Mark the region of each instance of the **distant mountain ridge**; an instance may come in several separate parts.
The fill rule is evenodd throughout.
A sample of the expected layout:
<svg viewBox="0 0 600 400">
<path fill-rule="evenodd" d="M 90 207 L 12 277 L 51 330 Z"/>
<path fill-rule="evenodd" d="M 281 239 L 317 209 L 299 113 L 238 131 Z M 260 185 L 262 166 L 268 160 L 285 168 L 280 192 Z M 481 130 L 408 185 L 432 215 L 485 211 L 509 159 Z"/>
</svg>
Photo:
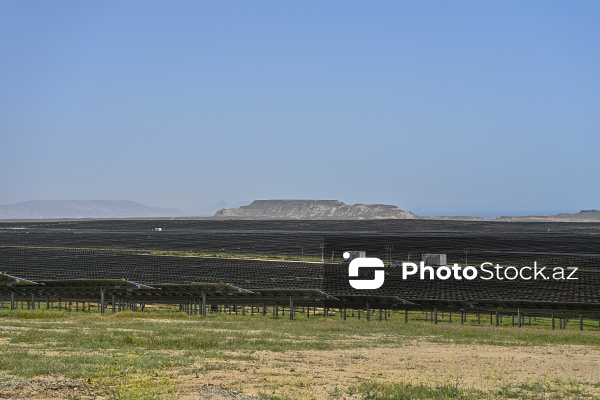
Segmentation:
<svg viewBox="0 0 600 400">
<path fill-rule="evenodd" d="M 249 218 L 278 218 L 301 219 L 324 219 L 329 218 L 338 219 L 413 219 L 418 218 L 410 212 L 405 211 L 394 205 L 374 204 L 370 205 L 364 204 L 346 205 L 345 203 L 335 200 L 256 200 L 249 205 L 233 208 L 218 210 L 214 217 Z"/>
<path fill-rule="evenodd" d="M 540 222 L 600 222 L 600 211 L 595 209 L 590 209 L 588 210 L 582 210 L 578 213 L 564 213 L 548 216 L 518 216 L 520 217 L 504 216 L 497 219 L 500 221 L 519 221 L 523 222 L 527 221 Z"/>
<path fill-rule="evenodd" d="M 0 205 L 0 219 L 37 219 L 60 218 L 113 218 L 146 217 L 170 217 L 183 216 L 182 212 L 176 209 L 154 207 L 150 207 L 131 201 L 90 200 L 88 201 L 66 200 L 36 200 L 7 205 Z"/>
</svg>

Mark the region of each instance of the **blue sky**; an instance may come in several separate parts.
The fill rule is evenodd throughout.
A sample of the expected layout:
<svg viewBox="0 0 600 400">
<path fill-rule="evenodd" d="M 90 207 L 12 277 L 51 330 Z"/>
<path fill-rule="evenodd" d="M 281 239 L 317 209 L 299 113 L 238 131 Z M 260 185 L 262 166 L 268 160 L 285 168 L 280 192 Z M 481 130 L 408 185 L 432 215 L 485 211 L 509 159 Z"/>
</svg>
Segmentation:
<svg viewBox="0 0 600 400">
<path fill-rule="evenodd" d="M 185 1 L 27 2 L 7 1 L 0 3 L 0 205 L 35 199 L 128 199 L 155 206 L 198 210 L 222 201 L 229 203 L 258 199 L 336 199 L 349 203 L 392 203 L 421 215 L 575 212 L 587 208 L 600 208 L 600 1 L 537 1 L 321 2 L 217 2 Z"/>
</svg>

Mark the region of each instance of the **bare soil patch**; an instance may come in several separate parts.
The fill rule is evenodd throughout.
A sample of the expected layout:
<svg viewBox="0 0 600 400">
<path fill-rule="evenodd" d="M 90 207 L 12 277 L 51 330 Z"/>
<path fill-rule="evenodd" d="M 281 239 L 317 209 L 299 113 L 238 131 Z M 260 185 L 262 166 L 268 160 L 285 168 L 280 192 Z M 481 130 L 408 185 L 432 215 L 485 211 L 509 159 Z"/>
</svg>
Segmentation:
<svg viewBox="0 0 600 400">
<path fill-rule="evenodd" d="M 326 398 L 337 387 L 342 389 L 365 380 L 390 381 L 401 381 L 431 385 L 457 382 L 460 386 L 486 390 L 493 390 L 508 384 L 516 384 L 532 382 L 577 381 L 592 385 L 600 383 L 600 350 L 583 346 L 543 346 L 515 347 L 479 345 L 440 344 L 415 341 L 409 345 L 397 348 L 382 347 L 366 349 L 323 351 L 293 351 L 282 353 L 264 351 L 253 353 L 257 360 L 206 360 L 206 364 L 196 366 L 201 367 L 209 365 L 208 371 L 180 379 L 179 386 L 185 394 L 182 398 L 189 399 L 205 398 L 207 392 L 201 388 L 212 387 L 227 389 L 228 395 L 211 392 L 211 398 L 220 399 L 238 393 L 253 397 L 261 394 L 284 393 L 292 398 Z M 600 389 L 596 387 L 598 397 Z"/>
<path fill-rule="evenodd" d="M 66 399 L 75 397 L 84 398 L 88 397 L 92 398 L 93 393 L 89 385 L 85 382 L 81 380 L 60 378 L 49 376 L 47 377 L 26 380 L 16 379 L 6 379 L 0 382 L 0 399 L 41 399 L 51 400 Z"/>
</svg>

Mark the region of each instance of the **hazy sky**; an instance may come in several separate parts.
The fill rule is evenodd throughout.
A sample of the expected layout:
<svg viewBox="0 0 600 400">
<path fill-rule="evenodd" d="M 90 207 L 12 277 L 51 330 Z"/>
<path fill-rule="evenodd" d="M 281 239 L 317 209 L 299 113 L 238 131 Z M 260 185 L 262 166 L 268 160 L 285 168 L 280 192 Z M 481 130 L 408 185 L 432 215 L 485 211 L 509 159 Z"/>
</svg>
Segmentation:
<svg viewBox="0 0 600 400">
<path fill-rule="evenodd" d="M 195 210 L 222 201 L 230 203 L 256 199 L 336 199 L 349 203 L 389 203 L 422 215 L 578 211 L 583 208 L 600 208 L 600 3 L 596 1 L 329 1 L 178 2 L 146 1 L 2 1 L 0 10 L 0 204 L 49 199 L 128 199 L 155 206 Z"/>
</svg>

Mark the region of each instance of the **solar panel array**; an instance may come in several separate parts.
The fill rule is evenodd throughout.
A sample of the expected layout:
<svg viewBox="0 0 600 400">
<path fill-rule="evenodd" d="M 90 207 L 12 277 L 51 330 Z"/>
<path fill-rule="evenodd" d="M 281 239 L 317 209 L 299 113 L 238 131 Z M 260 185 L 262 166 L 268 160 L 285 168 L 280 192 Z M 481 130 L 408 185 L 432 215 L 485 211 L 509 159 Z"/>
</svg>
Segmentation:
<svg viewBox="0 0 600 400">
<path fill-rule="evenodd" d="M 149 285 L 179 298 L 199 295 L 202 291 L 181 286 L 182 296 L 176 296 L 172 285 L 187 285 L 191 283 L 222 283 L 249 290 L 253 293 L 227 293 L 220 301 L 254 302 L 258 299 L 273 301 L 286 298 L 295 290 L 298 298 L 309 299 L 306 290 L 319 290 L 331 297 L 317 296 L 312 300 L 336 306 L 359 306 L 368 301 L 390 308 L 408 307 L 471 308 L 519 308 L 600 312 L 600 224 L 409 220 L 359 221 L 218 220 L 85 220 L 17 222 L 0 221 L 0 272 L 34 281 L 66 280 L 123 279 Z M 533 265 L 533 261 L 550 269 L 554 267 L 579 267 L 578 280 L 573 282 L 546 280 L 483 281 L 401 280 L 400 267 L 386 267 L 386 286 L 361 297 L 348 288 L 347 265 L 342 263 L 341 253 L 348 250 L 366 251 L 368 256 L 381 258 L 387 265 L 393 261 L 420 261 L 422 253 L 446 253 L 448 263 L 476 265 L 487 262 L 518 266 Z M 138 291 L 135 296 L 150 295 L 151 291 Z"/>
</svg>

